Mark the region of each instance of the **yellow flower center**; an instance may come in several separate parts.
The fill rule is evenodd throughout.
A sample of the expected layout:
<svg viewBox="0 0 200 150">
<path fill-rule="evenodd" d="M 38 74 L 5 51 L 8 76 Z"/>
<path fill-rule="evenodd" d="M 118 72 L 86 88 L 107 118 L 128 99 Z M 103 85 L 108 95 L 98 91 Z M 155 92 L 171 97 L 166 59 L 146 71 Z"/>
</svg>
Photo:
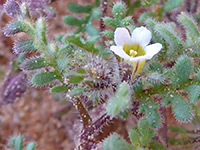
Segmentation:
<svg viewBox="0 0 200 150">
<path fill-rule="evenodd" d="M 135 57 L 138 53 L 137 51 L 131 49 L 129 53 L 131 57 Z"/>
<path fill-rule="evenodd" d="M 129 44 L 124 44 L 123 49 L 129 56 L 133 57 L 142 56 L 146 54 L 146 53 L 142 47 L 138 44 L 128 45 Z"/>
<path fill-rule="evenodd" d="M 139 56 L 144 56 L 146 53 L 142 47 L 138 44 L 135 44 L 131 45 L 125 44 L 123 47 L 123 49 L 129 56 L 133 58 Z M 133 75 L 135 76 L 140 72 L 143 67 L 145 63 L 145 60 L 140 61 L 134 62 L 129 61 L 127 61 L 133 65 Z"/>
</svg>

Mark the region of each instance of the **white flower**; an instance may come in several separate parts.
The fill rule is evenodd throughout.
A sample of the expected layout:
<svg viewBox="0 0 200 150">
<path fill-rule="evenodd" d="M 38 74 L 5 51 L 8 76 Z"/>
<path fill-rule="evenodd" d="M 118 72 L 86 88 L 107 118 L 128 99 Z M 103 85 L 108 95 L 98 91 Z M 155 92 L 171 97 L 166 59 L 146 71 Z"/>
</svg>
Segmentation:
<svg viewBox="0 0 200 150">
<path fill-rule="evenodd" d="M 145 63 L 145 60 L 149 60 L 150 59 L 161 50 L 162 46 L 160 43 L 156 43 L 154 44 L 148 45 L 150 42 L 152 36 L 150 31 L 145 27 L 139 27 L 135 29 L 134 30 L 131 37 L 127 29 L 125 28 L 117 28 L 114 35 L 114 40 L 116 44 L 116 46 L 111 46 L 110 49 L 112 51 L 117 55 L 122 58 L 126 61 L 130 62 L 134 67 L 133 72 L 135 76 L 140 70 L 141 70 Z"/>
</svg>

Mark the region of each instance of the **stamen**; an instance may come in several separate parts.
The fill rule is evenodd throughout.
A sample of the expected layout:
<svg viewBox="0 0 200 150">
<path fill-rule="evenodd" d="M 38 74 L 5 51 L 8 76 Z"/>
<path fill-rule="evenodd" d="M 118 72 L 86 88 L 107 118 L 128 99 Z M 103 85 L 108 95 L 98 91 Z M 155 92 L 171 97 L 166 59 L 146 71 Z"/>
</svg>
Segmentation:
<svg viewBox="0 0 200 150">
<path fill-rule="evenodd" d="M 135 57 L 138 53 L 137 51 L 131 49 L 129 53 L 131 57 Z"/>
</svg>

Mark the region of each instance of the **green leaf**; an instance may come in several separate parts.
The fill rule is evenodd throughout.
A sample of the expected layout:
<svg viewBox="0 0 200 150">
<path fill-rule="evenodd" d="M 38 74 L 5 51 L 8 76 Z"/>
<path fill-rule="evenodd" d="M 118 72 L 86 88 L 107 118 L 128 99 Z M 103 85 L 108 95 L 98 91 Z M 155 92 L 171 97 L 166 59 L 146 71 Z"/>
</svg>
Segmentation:
<svg viewBox="0 0 200 150">
<path fill-rule="evenodd" d="M 23 40 L 21 41 L 15 42 L 13 48 L 13 49 L 16 54 L 29 52 L 33 51 L 37 50 L 36 49 L 33 44 L 33 40 Z"/>
<path fill-rule="evenodd" d="M 181 24 L 186 30 L 188 33 L 192 35 L 194 39 L 195 39 L 200 36 L 200 35 L 197 24 L 192 17 L 192 16 L 187 15 L 184 13 L 180 13 L 182 14 L 178 15 L 178 20 Z"/>
<path fill-rule="evenodd" d="M 169 23 L 167 24 L 159 23 L 155 25 L 154 29 L 158 35 L 160 35 L 169 45 L 170 46 L 167 52 L 167 53 L 170 57 L 174 57 L 180 55 L 181 52 L 182 54 L 182 49 L 183 45 L 182 43 L 182 39 L 178 34 L 176 31 L 174 26 L 172 25 L 174 24 L 169 24 Z"/>
<path fill-rule="evenodd" d="M 89 35 L 93 36 L 100 35 L 99 31 L 92 25 L 90 24 L 85 27 L 85 28 Z"/>
<path fill-rule="evenodd" d="M 82 88 L 75 88 L 73 89 L 69 92 L 67 93 L 72 97 L 78 95 L 84 92 L 84 89 Z"/>
<path fill-rule="evenodd" d="M 65 38 L 65 42 L 68 42 L 73 44 L 86 50 L 87 51 L 94 53 L 98 53 L 100 51 L 94 47 L 94 42 L 92 41 L 93 42 L 87 41 L 83 41 L 83 39 L 80 39 L 82 38 L 78 35 L 74 36 L 76 35 L 70 35 L 72 36 L 68 36 Z"/>
<path fill-rule="evenodd" d="M 31 35 L 33 34 L 32 28 L 31 30 L 30 27 L 25 24 L 23 23 L 25 22 L 19 21 L 14 21 L 9 23 L 8 23 L 4 29 L 4 35 L 8 37 L 20 32 L 24 32 Z"/>
<path fill-rule="evenodd" d="M 68 90 L 67 86 L 65 85 L 61 85 L 63 86 L 55 86 L 50 89 L 50 92 L 55 93 L 63 92 L 67 92 Z"/>
<path fill-rule="evenodd" d="M 81 69 L 77 69 L 77 73 L 82 74 L 86 74 L 88 72 L 84 69 L 80 68 Z"/>
<path fill-rule="evenodd" d="M 145 112 L 145 116 L 149 122 L 149 125 L 154 128 L 160 127 L 159 126 L 161 122 L 161 118 L 160 115 L 157 110 L 158 106 L 158 104 L 152 100 L 151 99 L 147 100 L 143 99 L 142 104 L 140 106 L 139 111 L 141 112 Z"/>
<path fill-rule="evenodd" d="M 83 76 L 70 76 L 69 78 L 69 82 L 75 84 L 77 84 L 81 82 L 84 78 Z"/>
<path fill-rule="evenodd" d="M 151 62 L 148 67 L 148 70 L 153 72 L 157 72 L 161 74 L 163 73 L 163 68 L 161 64 L 162 63 L 156 62 Z"/>
<path fill-rule="evenodd" d="M 147 0 L 149 1 L 145 0 L 141 0 L 141 5 L 144 7 L 149 7 L 153 5 L 156 5 L 158 2 L 158 0 Z"/>
<path fill-rule="evenodd" d="M 103 149 L 106 150 L 131 150 L 131 145 L 126 142 L 122 137 L 117 134 L 114 134 L 110 136 L 104 140 L 103 145 Z"/>
<path fill-rule="evenodd" d="M 120 19 L 124 18 L 126 14 L 126 10 L 125 5 L 121 2 L 116 2 L 113 7 L 112 10 L 112 11 L 114 18 Z"/>
<path fill-rule="evenodd" d="M 129 26 L 133 21 L 131 17 L 129 16 L 127 17 L 123 19 L 122 19 L 121 23 L 122 21 L 123 27 Z"/>
<path fill-rule="evenodd" d="M 16 137 L 15 140 L 15 150 L 22 150 L 23 148 L 23 144 L 22 135 L 21 137 L 20 135 Z"/>
<path fill-rule="evenodd" d="M 125 82 L 124 82 L 122 83 L 121 83 L 118 89 L 113 97 L 109 99 L 106 109 L 106 111 L 111 117 L 115 117 L 121 113 L 119 112 L 123 112 L 125 111 L 129 108 L 131 99 L 130 94 L 130 89 L 129 85 Z"/>
<path fill-rule="evenodd" d="M 196 76 L 197 81 L 200 81 L 200 69 L 197 73 L 197 78 Z"/>
<path fill-rule="evenodd" d="M 31 142 L 27 145 L 26 150 L 35 150 L 36 144 L 33 142 Z"/>
<path fill-rule="evenodd" d="M 143 86 L 142 81 L 136 81 L 138 82 L 134 83 L 133 88 L 134 93 L 138 93 L 142 92 L 143 88 Z"/>
<path fill-rule="evenodd" d="M 34 70 L 39 69 L 45 67 L 49 66 L 48 65 L 45 60 L 44 58 L 39 57 L 37 58 L 30 58 L 25 60 L 20 66 L 21 69 L 24 70 Z"/>
<path fill-rule="evenodd" d="M 92 13 L 92 17 L 95 19 L 99 19 L 101 16 L 101 12 L 99 8 L 93 8 Z"/>
<path fill-rule="evenodd" d="M 139 22 L 144 23 L 146 19 L 150 18 L 148 17 L 155 18 L 156 18 L 157 15 L 153 12 L 144 12 L 141 16 L 140 14 Z"/>
<path fill-rule="evenodd" d="M 15 148 L 15 141 L 16 137 L 14 136 L 10 138 L 9 137 L 9 141 L 8 146 L 13 149 Z"/>
<path fill-rule="evenodd" d="M 184 56 L 180 56 L 177 61 L 174 67 L 175 69 L 175 75 L 171 77 L 173 84 L 175 84 L 176 85 L 185 83 L 189 80 L 189 76 L 192 68 L 191 64 L 192 65 L 191 61 L 189 57 L 182 55 Z"/>
<path fill-rule="evenodd" d="M 163 5 L 162 10 L 164 11 L 168 11 L 178 7 L 182 4 L 183 0 L 169 0 Z"/>
<path fill-rule="evenodd" d="M 114 38 L 114 32 L 110 30 L 105 30 L 104 32 L 103 30 L 103 35 L 109 37 L 110 38 Z"/>
<path fill-rule="evenodd" d="M 60 80 L 62 79 L 61 76 L 60 76 L 55 72 L 45 72 L 41 73 L 33 75 L 32 79 L 31 80 L 32 84 L 37 86 L 41 86 L 49 83 L 49 82 L 57 79 Z"/>
<path fill-rule="evenodd" d="M 71 26 L 81 26 L 82 22 L 83 21 L 73 16 L 64 16 L 63 18 L 63 22 L 68 25 Z"/>
<path fill-rule="evenodd" d="M 61 72 L 62 71 L 65 69 L 66 69 L 70 62 L 68 61 L 70 60 L 65 57 L 60 57 L 56 59 L 56 61 L 57 65 Z"/>
<path fill-rule="evenodd" d="M 149 131 L 149 123 L 147 119 L 145 118 L 141 118 L 138 123 L 138 127 L 139 131 L 140 132 L 142 136 L 144 136 L 148 135 Z"/>
<path fill-rule="evenodd" d="M 164 104 L 171 103 L 173 108 L 173 112 L 176 118 L 181 121 L 185 122 L 189 122 L 193 118 L 192 111 L 191 107 L 190 106 L 182 97 L 175 93 L 168 93 L 168 97 L 167 95 L 164 99 L 163 97 L 162 103 Z"/>
<path fill-rule="evenodd" d="M 144 22 L 148 27 L 149 28 L 153 31 L 155 26 L 158 22 L 154 19 L 153 18 L 149 18 L 144 21 Z"/>
<path fill-rule="evenodd" d="M 41 18 L 38 18 L 35 24 L 36 24 L 36 28 L 35 32 L 41 41 L 45 43 L 46 45 L 47 41 L 46 36 L 46 31 L 47 27 L 45 18 L 43 17 L 39 17 Z"/>
<path fill-rule="evenodd" d="M 114 29 L 118 27 L 118 22 L 116 22 L 113 18 L 109 17 L 105 17 L 104 16 L 103 21 L 105 25 L 113 27 Z"/>
<path fill-rule="evenodd" d="M 151 141 L 149 147 L 153 150 L 168 150 L 168 148 L 167 148 L 163 145 L 156 141 L 152 141 L 152 143 Z"/>
<path fill-rule="evenodd" d="M 128 133 L 129 135 L 129 137 L 131 141 L 132 145 L 137 146 L 138 143 L 141 143 L 139 141 L 140 135 L 136 130 L 132 129 L 130 129 Z"/>
<path fill-rule="evenodd" d="M 90 13 L 91 9 L 92 9 L 91 5 L 86 4 L 88 5 L 80 5 L 76 3 L 69 3 L 68 2 L 67 7 L 71 12 L 76 13 Z"/>
<path fill-rule="evenodd" d="M 56 36 L 55 34 L 55 39 L 60 42 L 62 42 L 62 38 L 65 36 L 62 34 L 57 34 Z"/>
<path fill-rule="evenodd" d="M 191 85 L 185 88 L 189 93 L 189 101 L 192 103 L 194 103 L 198 101 L 200 96 L 200 85 L 196 85 L 194 84 L 192 85 Z"/>
<path fill-rule="evenodd" d="M 187 131 L 184 127 L 179 125 L 178 127 L 173 126 L 169 126 L 168 129 L 169 130 L 172 132 L 179 133 L 187 133 Z"/>
<path fill-rule="evenodd" d="M 145 136 L 141 136 L 140 139 L 140 143 L 141 141 L 142 145 L 147 146 L 152 138 L 155 136 L 155 132 L 152 130 L 150 130 L 148 135 L 147 133 Z"/>
</svg>

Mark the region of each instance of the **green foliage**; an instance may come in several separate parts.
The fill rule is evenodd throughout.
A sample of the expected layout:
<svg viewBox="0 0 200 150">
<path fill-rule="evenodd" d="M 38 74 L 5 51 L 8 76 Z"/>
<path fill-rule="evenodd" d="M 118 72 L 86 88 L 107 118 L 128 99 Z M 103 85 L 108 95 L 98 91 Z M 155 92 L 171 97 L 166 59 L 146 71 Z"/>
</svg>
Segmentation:
<svg viewBox="0 0 200 150">
<path fill-rule="evenodd" d="M 165 79 L 164 75 L 163 74 L 163 68 L 161 64 L 157 62 L 151 62 L 148 66 L 148 73 L 146 75 L 146 80 L 152 84 L 153 85 L 155 86 L 153 87 L 158 87 L 162 85 Z"/>
<path fill-rule="evenodd" d="M 55 86 L 50 89 L 50 92 L 55 93 L 63 92 L 67 92 L 68 90 L 67 86 L 63 85 L 61 86 Z"/>
<path fill-rule="evenodd" d="M 117 150 L 115 149 L 120 150 L 130 150 L 132 149 L 130 144 L 127 143 L 122 137 L 117 134 L 114 134 L 108 137 L 108 138 L 104 140 L 103 145 L 103 149 L 106 150 Z"/>
<path fill-rule="evenodd" d="M 178 16 L 178 20 L 183 27 L 185 28 L 186 32 L 186 44 L 184 44 L 188 47 L 192 47 L 196 46 L 198 47 L 200 43 L 200 40 L 198 38 L 200 37 L 200 33 L 198 29 L 197 23 L 194 21 L 193 17 L 188 15 L 188 14 L 183 13 L 179 15 Z"/>
<path fill-rule="evenodd" d="M 72 90 L 68 92 L 69 96 L 74 97 L 72 96 L 76 96 L 82 93 L 83 91 L 84 93 L 84 89 L 82 88 L 76 88 L 72 89 Z"/>
<path fill-rule="evenodd" d="M 120 2 L 118 2 L 114 4 L 112 10 L 113 15 L 115 19 L 119 19 L 120 20 L 124 18 L 126 14 L 125 11 L 126 13 L 126 9 L 124 4 Z"/>
<path fill-rule="evenodd" d="M 157 110 L 158 108 L 159 107 L 157 103 L 150 99 L 147 98 L 142 100 L 142 104 L 140 106 L 140 112 L 145 112 L 145 116 L 149 122 L 150 126 L 154 128 L 156 128 L 160 126 L 161 120 L 161 119 L 160 115 Z"/>
<path fill-rule="evenodd" d="M 144 23 L 146 19 L 151 18 L 149 17 L 153 18 L 156 18 L 157 14 L 156 16 L 156 13 L 152 12 L 144 12 L 141 16 L 140 14 L 139 22 Z"/>
<path fill-rule="evenodd" d="M 113 30 L 103 30 L 103 35 L 111 39 L 100 38 L 100 33 L 98 29 L 93 26 L 93 21 L 100 18 L 100 0 L 96 0 L 93 4 L 80 5 L 76 3 L 68 3 L 67 8 L 74 13 L 79 13 L 84 16 L 79 18 L 72 16 L 63 16 L 64 23 L 78 29 L 72 34 L 61 34 L 56 37 L 60 44 L 48 41 L 47 35 L 48 33 L 46 19 L 43 17 L 32 19 L 29 15 L 28 9 L 24 4 L 23 14 L 26 16 L 16 18 L 17 21 L 11 22 L 5 27 L 4 32 L 5 36 L 10 36 L 20 32 L 28 33 L 33 39 L 15 42 L 14 47 L 14 52 L 19 55 L 17 63 L 23 71 L 30 71 L 35 73 L 31 79 L 32 85 L 37 86 L 49 85 L 51 93 L 65 92 L 66 98 L 73 102 L 74 97 L 79 99 L 81 105 L 81 95 L 96 102 L 100 99 L 106 104 L 106 113 L 112 118 L 120 117 L 125 120 L 132 111 L 130 108 L 134 107 L 131 100 L 140 100 L 139 112 L 144 112 L 145 116 L 139 119 L 138 125 L 129 130 L 130 144 L 117 134 L 110 135 L 103 143 L 104 149 L 115 150 L 139 150 L 156 149 L 167 150 L 164 146 L 152 139 L 156 133 L 150 128 L 159 128 L 161 123 L 160 106 L 160 99 L 163 98 L 161 103 L 165 106 L 171 103 L 173 112 L 177 120 L 184 122 L 190 122 L 193 118 L 193 109 L 198 107 L 198 102 L 200 95 L 200 73 L 198 56 L 200 56 L 199 48 L 200 44 L 200 34 L 198 25 L 191 16 L 183 13 L 177 16 L 178 22 L 185 28 L 181 28 L 178 24 L 159 22 L 161 20 L 166 20 L 171 18 L 165 13 L 181 5 L 184 0 L 168 0 L 167 2 L 156 0 L 136 0 L 132 5 L 130 0 L 124 2 L 117 2 L 112 5 L 112 16 L 107 16 L 103 18 L 104 24 L 112 28 L 105 28 Z M 114 30 L 119 27 L 128 27 L 133 30 L 140 23 L 132 25 L 132 16 L 126 16 L 136 9 L 141 7 L 145 10 L 143 14 L 139 16 L 139 21 L 145 24 L 152 33 L 152 41 L 156 43 L 161 43 L 163 47 L 158 56 L 150 62 L 146 61 L 146 65 L 138 76 L 131 77 L 131 69 L 125 66 L 119 67 L 117 59 L 109 59 L 112 54 L 109 48 L 114 36 Z M 10 138 L 10 147 L 18 150 L 22 150 L 23 143 L 22 136 Z M 98 61 L 94 60 L 87 60 L 94 56 L 103 55 L 102 60 Z M 35 143 L 28 143 L 26 150 L 35 150 Z M 180 128 L 169 128 L 169 129 L 180 133 L 189 132 Z M 174 144 L 182 144 L 180 139 L 173 139 L 169 141 Z M 26 53 L 36 51 L 37 57 L 32 57 L 35 53 L 31 53 L 31 59 Z M 112 71 L 103 67 L 115 64 Z M 154 94 L 159 94 L 159 99 L 154 98 Z M 178 31 L 186 34 L 180 36 Z M 50 84 L 53 80 L 57 80 L 54 84 Z M 104 43 L 109 43 L 106 49 Z M 124 73 L 123 67 L 128 70 Z M 89 109 L 95 109 L 95 105 Z M 193 62 L 192 60 L 194 56 L 196 57 Z M 98 123 L 99 119 L 93 124 Z M 198 116 L 198 112 L 194 114 Z M 120 83 L 125 80 L 126 82 Z M 183 141 L 189 142 L 184 139 Z M 116 93 L 111 96 L 112 93 Z"/>
<path fill-rule="evenodd" d="M 68 42 L 72 43 L 77 46 L 82 48 L 90 52 L 95 53 L 99 52 L 99 51 L 98 49 L 94 47 L 95 40 L 93 41 L 82 41 L 84 40 L 80 37 L 82 36 L 76 35 L 77 36 L 73 35 L 70 35 L 72 36 L 67 36 L 64 41 L 64 42 Z"/>
<path fill-rule="evenodd" d="M 140 134 L 140 138 L 139 136 L 140 142 L 143 144 L 141 145 L 148 146 L 146 145 L 150 142 L 151 138 L 153 138 L 155 136 L 155 132 L 153 130 L 149 130 L 149 125 L 148 120 L 147 120 L 144 118 L 143 118 L 139 120 L 138 125 L 138 130 Z"/>
<path fill-rule="evenodd" d="M 73 75 L 75 76 L 70 76 L 69 78 L 69 82 L 75 84 L 77 84 L 81 82 L 84 78 L 83 76 L 79 76 Z"/>
<path fill-rule="evenodd" d="M 132 89 L 133 87 L 133 92 L 136 93 L 141 93 L 143 89 L 143 86 L 142 81 L 138 81 L 133 85 Z"/>
<path fill-rule="evenodd" d="M 82 69 L 77 69 L 77 73 L 82 74 L 86 74 L 88 72 L 86 70 L 81 68 Z"/>
<path fill-rule="evenodd" d="M 24 22 L 20 21 L 12 21 L 14 22 L 10 22 L 9 25 L 8 23 L 4 29 L 4 35 L 7 36 L 11 36 L 17 33 L 21 32 L 25 32 L 29 34 L 33 33 L 32 32 L 32 30 L 27 27 L 25 23 L 24 25 Z"/>
<path fill-rule="evenodd" d="M 162 9 L 164 9 L 162 10 L 166 12 L 175 8 L 176 8 L 182 4 L 183 0 L 169 0 L 163 5 Z"/>
<path fill-rule="evenodd" d="M 175 73 L 172 77 L 171 80 L 172 78 L 172 83 L 176 85 L 185 83 L 189 80 L 189 76 L 191 72 L 192 66 L 192 64 L 190 58 L 186 56 L 180 56 L 177 61 L 174 67 L 175 71 Z"/>
<path fill-rule="evenodd" d="M 191 34 L 193 38 L 196 38 L 200 36 L 199 30 L 198 29 L 197 24 L 192 17 L 186 14 L 182 13 L 183 14 L 178 15 L 178 20 L 181 24 L 189 33 L 190 34 Z"/>
<path fill-rule="evenodd" d="M 128 133 L 131 143 L 131 145 L 127 143 L 124 139 L 117 134 L 114 134 L 110 136 L 105 140 L 104 139 L 103 146 L 104 150 L 122 150 L 120 149 L 126 150 L 124 149 L 130 150 L 128 149 L 135 150 L 140 150 L 138 149 L 145 150 L 151 149 L 156 150 L 159 148 L 159 150 L 166 150 L 168 149 L 164 146 L 155 141 L 152 141 L 152 139 L 155 135 L 155 131 L 151 129 L 150 128 L 149 124 L 147 119 L 143 118 L 142 117 L 139 121 L 137 126 L 131 128 Z"/>
<path fill-rule="evenodd" d="M 180 121 L 185 122 L 189 122 L 193 118 L 191 106 L 179 95 L 175 93 L 168 93 L 168 95 L 164 98 L 163 98 L 162 102 L 164 106 L 169 105 L 167 104 L 171 103 L 173 108 L 173 112 L 177 120 L 178 119 Z"/>
<path fill-rule="evenodd" d="M 24 53 L 29 52 L 35 51 L 36 50 L 33 44 L 33 40 L 22 40 L 24 41 L 19 41 L 14 43 L 13 49 L 16 54 Z"/>
<path fill-rule="evenodd" d="M 22 150 L 23 146 L 23 141 L 21 136 L 17 136 L 15 139 L 15 149 L 18 150 Z"/>
<path fill-rule="evenodd" d="M 78 25 L 82 24 L 83 20 L 77 18 L 73 16 L 64 16 L 63 18 L 63 22 L 68 25 L 73 26 L 80 26 Z"/>
<path fill-rule="evenodd" d="M 24 70 L 32 70 L 39 69 L 45 67 L 49 66 L 48 65 L 45 60 L 44 58 L 39 57 L 37 58 L 30 58 L 25 60 L 20 66 L 21 69 Z"/>
<path fill-rule="evenodd" d="M 36 33 L 39 39 L 46 44 L 47 41 L 46 36 L 46 27 L 47 29 L 46 24 L 45 18 L 41 17 L 39 18 L 38 19 L 35 24 L 36 24 Z"/>
<path fill-rule="evenodd" d="M 163 73 L 163 68 L 161 64 L 162 63 L 156 62 L 151 62 L 148 66 L 149 71 L 157 72 L 161 74 Z"/>
<path fill-rule="evenodd" d="M 63 56 L 59 57 L 56 59 L 56 63 L 59 70 L 62 71 L 67 68 L 67 67 L 69 64 L 69 59 L 65 57 L 61 57 Z"/>
<path fill-rule="evenodd" d="M 27 145 L 26 150 L 35 150 L 36 144 L 33 142 L 31 142 Z"/>
<path fill-rule="evenodd" d="M 183 47 L 182 43 L 182 39 L 178 34 L 175 29 L 173 25 L 168 23 L 159 23 L 155 25 L 154 29 L 157 33 L 158 34 L 168 43 L 170 47 L 169 48 L 167 52 L 167 55 L 171 57 L 179 56 L 182 51 L 182 47 Z"/>
<path fill-rule="evenodd" d="M 23 150 L 23 140 L 21 135 L 17 136 L 14 136 L 9 139 L 9 144 L 8 144 L 11 149 L 16 150 Z M 27 144 L 26 150 L 35 150 L 36 144 L 33 142 L 31 142 Z"/>
<path fill-rule="evenodd" d="M 71 12 L 76 13 L 84 13 L 88 14 L 86 16 L 79 19 L 73 16 L 64 16 L 63 19 L 64 23 L 71 26 L 77 26 L 78 28 L 74 33 L 76 34 L 82 32 L 80 33 L 89 32 L 87 33 L 91 36 L 99 36 L 100 34 L 99 32 L 92 24 L 93 19 L 98 19 L 100 16 L 100 11 L 98 7 L 100 6 L 100 1 L 98 0 L 96 0 L 94 4 L 89 5 L 89 4 L 84 5 L 80 5 L 76 3 L 69 3 L 67 6 L 67 7 Z"/>
<path fill-rule="evenodd" d="M 150 148 L 153 150 L 168 150 L 165 146 L 156 141 L 152 141 L 151 143 L 150 141 Z"/>
<path fill-rule="evenodd" d="M 168 127 L 169 131 L 177 133 L 186 133 L 187 131 L 184 127 L 179 125 L 178 127 L 170 126 Z"/>
<path fill-rule="evenodd" d="M 132 22 L 132 18 L 130 16 L 126 17 L 126 8 L 124 4 L 125 3 L 119 2 L 118 2 L 114 4 L 112 9 L 112 13 L 114 18 L 108 17 L 104 17 L 103 20 L 105 25 L 110 26 L 114 29 L 118 28 L 119 27 L 125 27 L 131 24 Z M 103 32 L 104 35 L 108 37 L 113 37 L 113 31 L 109 30 L 107 30 Z"/>
<path fill-rule="evenodd" d="M 76 13 L 90 13 L 90 12 L 92 8 L 92 6 L 87 4 L 85 5 L 80 5 L 76 3 L 69 3 L 68 2 L 67 7 L 71 12 Z"/>
<path fill-rule="evenodd" d="M 130 89 L 129 85 L 125 82 L 124 82 L 122 83 L 121 83 L 118 89 L 113 97 L 109 99 L 109 101 L 106 108 L 106 112 L 112 117 L 116 117 L 120 112 L 124 112 L 125 111 L 129 108 L 131 99 L 130 96 Z"/>
<path fill-rule="evenodd" d="M 56 80 L 56 79 L 61 80 L 61 76 L 59 75 L 57 74 L 59 73 L 53 72 L 45 72 L 41 73 L 33 75 L 32 80 L 31 78 L 31 83 L 36 86 L 41 86 L 47 84 L 51 81 Z"/>
<path fill-rule="evenodd" d="M 188 91 L 189 95 L 189 99 L 190 103 L 194 104 L 195 103 L 199 100 L 200 94 L 200 85 L 198 85 L 192 84 L 194 85 L 190 85 L 184 88 Z"/>
<path fill-rule="evenodd" d="M 149 7 L 153 5 L 156 5 L 158 2 L 158 0 L 147 0 L 149 1 L 145 0 L 142 0 L 141 3 L 141 5 L 145 7 Z"/>
<path fill-rule="evenodd" d="M 196 76 L 197 81 L 200 81 L 200 69 L 197 74 L 197 78 Z"/>
</svg>

